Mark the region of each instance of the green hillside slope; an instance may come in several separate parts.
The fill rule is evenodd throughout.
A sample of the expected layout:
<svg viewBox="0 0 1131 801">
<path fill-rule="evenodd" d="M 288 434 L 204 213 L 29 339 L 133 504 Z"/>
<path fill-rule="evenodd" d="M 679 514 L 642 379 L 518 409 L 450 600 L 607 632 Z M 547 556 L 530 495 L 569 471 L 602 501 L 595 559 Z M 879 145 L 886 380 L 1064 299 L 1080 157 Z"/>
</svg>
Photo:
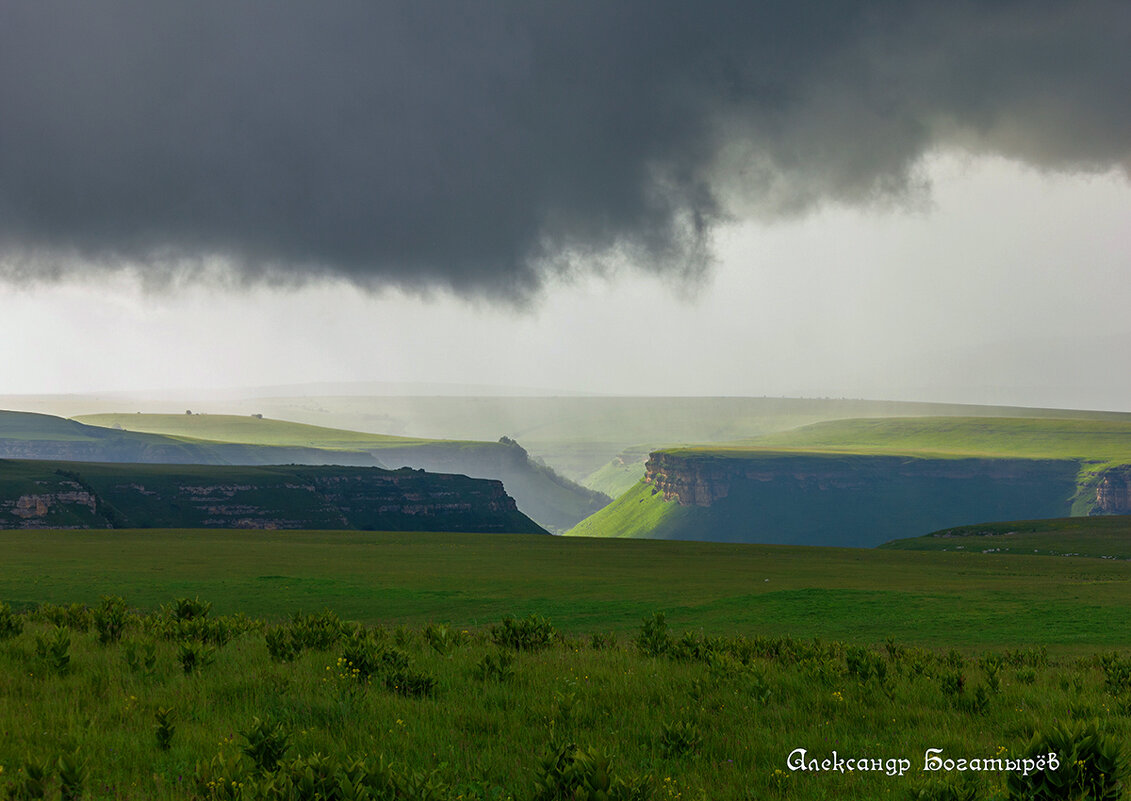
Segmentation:
<svg viewBox="0 0 1131 801">
<path fill-rule="evenodd" d="M 610 504 L 564 533 L 568 536 L 588 536 L 593 537 L 696 540 L 701 538 L 686 535 L 696 527 L 696 509 L 664 501 L 649 483 L 640 480 L 619 496 Z"/>
<path fill-rule="evenodd" d="M 880 548 L 895 550 L 970 552 L 975 553 L 997 553 L 1017 555 L 1046 555 L 1131 560 L 1131 516 L 1116 516 L 1060 518 L 984 523 L 949 528 L 919 537 L 898 539 L 882 544 Z"/>
<path fill-rule="evenodd" d="M 379 464 L 367 451 L 339 449 L 331 451 L 297 442 L 289 444 L 277 443 L 258 444 L 217 442 L 180 435 L 173 436 L 89 425 L 53 416 L 22 412 L 0 411 L 0 458 L 15 458 L 49 460 L 181 464 L 278 464 L 287 463 L 369 465 Z"/>
<path fill-rule="evenodd" d="M 1120 464 L 1131 462 L 1131 421 L 1116 420 L 961 417 L 947 418 L 915 418 L 842 420 L 815 424 L 750 440 L 744 444 L 764 448 L 785 447 L 826 451 L 845 451 L 859 453 L 894 453 L 990 457 L 1088 460 L 1099 463 Z M 720 450 L 709 446 L 702 450 Z"/>
<path fill-rule="evenodd" d="M 354 450 L 417 445 L 430 441 L 424 439 L 357 432 L 246 415 L 202 414 L 95 414 L 77 416 L 71 419 L 84 424 L 104 428 L 119 428 L 130 431 L 231 443 L 284 446 L 304 446 L 316 448 Z"/>
<path fill-rule="evenodd" d="M 644 467 L 651 449 L 642 447 L 626 449 L 615 458 L 584 478 L 581 483 L 587 487 L 615 498 L 627 491 L 644 476 Z"/>
</svg>

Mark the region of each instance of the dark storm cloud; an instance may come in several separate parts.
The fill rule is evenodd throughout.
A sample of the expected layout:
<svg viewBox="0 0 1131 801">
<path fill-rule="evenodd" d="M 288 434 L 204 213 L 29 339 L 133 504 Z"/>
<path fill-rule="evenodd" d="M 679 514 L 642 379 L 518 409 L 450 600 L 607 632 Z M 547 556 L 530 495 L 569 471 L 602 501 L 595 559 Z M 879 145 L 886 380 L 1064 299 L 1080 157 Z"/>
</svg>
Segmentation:
<svg viewBox="0 0 1131 801">
<path fill-rule="evenodd" d="M 1054 169 L 1097 170 L 1131 166 L 1131 4 L 1124 2 L 664 2 L 660 0 L 549 2 L 313 2 L 204 0 L 187 3 L 30 1 L 5 3 L 0 31 L 0 261 L 12 276 L 35 278 L 132 263 L 151 278 L 198 270 L 210 256 L 230 260 L 250 280 L 296 280 L 319 275 L 343 276 L 367 286 L 450 287 L 461 292 L 519 299 L 536 290 L 544 274 L 623 255 L 653 270 L 693 275 L 709 262 L 713 226 L 735 215 L 793 213 L 823 202 L 898 201 L 914 188 L 917 159 L 934 146 L 956 144 Z"/>
</svg>

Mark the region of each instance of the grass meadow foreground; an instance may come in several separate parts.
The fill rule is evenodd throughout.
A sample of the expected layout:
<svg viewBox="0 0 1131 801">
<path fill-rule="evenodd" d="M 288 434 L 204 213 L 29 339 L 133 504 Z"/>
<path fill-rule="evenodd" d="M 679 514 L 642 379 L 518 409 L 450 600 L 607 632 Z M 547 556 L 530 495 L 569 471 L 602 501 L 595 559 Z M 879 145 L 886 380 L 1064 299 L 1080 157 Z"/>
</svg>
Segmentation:
<svg viewBox="0 0 1131 801">
<path fill-rule="evenodd" d="M 988 652 L 976 658 L 887 643 L 880 649 L 786 638 L 673 636 L 661 613 L 645 620 L 631 640 L 600 633 L 586 637 L 560 636 L 544 617 L 510 618 L 475 632 L 439 624 L 391 629 L 344 623 L 331 612 L 297 616 L 280 626 L 245 617 L 211 617 L 208 603 L 183 598 L 150 615 L 131 614 L 122 600 L 107 597 L 94 607 L 49 605 L 20 617 L 0 607 L 0 680 L 6 702 L 0 721 L 0 786 L 9 798 L 264 799 L 521 799 L 986 798 L 1074 798 L 1090 787 L 1099 799 L 1119 797 L 1131 701 L 1131 660 L 1114 654 L 1051 662 L 1044 648 Z M 815 770 L 813 761 L 838 757 L 853 761 L 853 771 Z M 945 770 L 947 759 L 977 760 L 977 771 Z M 937 749 L 940 770 L 929 770 L 927 748 Z M 1034 768 L 1055 752 L 1059 770 Z"/>
<path fill-rule="evenodd" d="M 527 536 L 197 532 L 5 533 L 0 616 L 0 798 L 259 799 L 821 799 L 1121 798 L 1131 721 L 1131 657 L 1127 653 L 1129 565 L 1093 559 L 574 540 Z"/>
</svg>

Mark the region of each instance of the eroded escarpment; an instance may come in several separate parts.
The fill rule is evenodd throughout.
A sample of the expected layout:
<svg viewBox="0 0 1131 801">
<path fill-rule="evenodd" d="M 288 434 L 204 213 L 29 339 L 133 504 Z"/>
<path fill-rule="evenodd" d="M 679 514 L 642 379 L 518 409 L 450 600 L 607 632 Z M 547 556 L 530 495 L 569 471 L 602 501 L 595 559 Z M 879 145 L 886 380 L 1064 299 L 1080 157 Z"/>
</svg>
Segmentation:
<svg viewBox="0 0 1131 801">
<path fill-rule="evenodd" d="M 835 490 L 870 490 L 886 482 L 903 483 L 919 479 L 927 483 L 953 481 L 981 481 L 988 485 L 1015 486 L 1062 477 L 1066 472 L 1075 470 L 1074 463 L 1062 460 L 996 459 L 936 459 L 888 456 L 821 454 L 788 455 L 774 454 L 739 456 L 660 451 L 652 453 L 646 465 L 645 481 L 653 485 L 666 501 L 674 501 L 685 506 L 708 507 L 729 496 L 736 487 L 748 482 L 786 484 L 804 490 L 819 492 Z"/>
<path fill-rule="evenodd" d="M 1075 461 L 1061 460 L 957 458 L 939 459 L 875 455 L 807 454 L 756 454 L 740 456 L 661 451 L 652 453 L 646 465 L 645 479 L 663 499 L 685 506 L 709 507 L 750 485 L 770 484 L 803 492 L 819 493 L 860 491 L 872 493 L 886 485 L 919 486 L 926 495 L 939 488 L 959 483 L 981 485 L 991 492 L 996 487 L 1013 493 L 1028 486 L 1043 487 L 1051 481 L 1060 486 L 1076 469 Z M 1120 497 L 1112 481 L 1111 498 Z"/>
<path fill-rule="evenodd" d="M 82 527 L 97 520 L 97 501 L 94 495 L 74 481 L 64 480 L 51 489 L 44 485 L 43 491 L 36 491 L 0 498 L 0 528 L 38 528 L 61 527 L 71 528 Z M 18 521 L 17 525 L 8 525 L 14 521 Z"/>
<path fill-rule="evenodd" d="M 1106 470 L 1096 485 L 1096 501 L 1093 513 L 1122 515 L 1131 514 L 1131 465 L 1122 465 Z"/>
<path fill-rule="evenodd" d="M 659 517 L 659 537 L 678 539 L 867 547 L 901 536 L 910 536 L 972 522 L 1069 516 L 1078 487 L 1079 462 L 1072 460 L 962 458 L 921 458 L 909 456 L 755 451 L 739 452 L 670 451 L 653 453 L 646 466 L 646 480 L 658 502 L 671 504 L 680 514 Z"/>
<path fill-rule="evenodd" d="M 522 514 L 499 481 L 405 469 L 392 471 L 373 468 L 284 466 L 260 468 L 180 466 L 101 465 L 0 461 L 0 520 L 0 528 L 126 528 L 181 527 L 277 529 L 351 529 L 539 533 L 543 530 Z"/>
</svg>

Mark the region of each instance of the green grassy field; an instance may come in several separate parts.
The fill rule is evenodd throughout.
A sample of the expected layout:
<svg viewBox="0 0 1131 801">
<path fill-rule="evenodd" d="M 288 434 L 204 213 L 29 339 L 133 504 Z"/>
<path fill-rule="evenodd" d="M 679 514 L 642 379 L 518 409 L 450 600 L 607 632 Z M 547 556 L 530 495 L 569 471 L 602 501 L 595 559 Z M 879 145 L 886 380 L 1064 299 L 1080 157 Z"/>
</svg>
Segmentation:
<svg viewBox="0 0 1131 801">
<path fill-rule="evenodd" d="M 883 544 L 881 548 L 898 550 L 991 552 L 1006 554 L 1072 556 L 1112 559 L 1131 560 L 1131 517 L 1125 516 L 1082 517 L 987 523 L 950 528 L 920 537 L 901 539 Z"/>
<path fill-rule="evenodd" d="M 924 772 L 926 748 L 942 748 L 944 758 L 1012 759 L 1054 749 L 1063 762 L 1056 779 L 1112 785 L 1130 778 L 1117 756 L 1131 735 L 1131 658 L 1121 653 L 1131 621 L 1131 564 L 1097 559 L 469 535 L 154 531 L 3 533 L 0 596 L 21 614 L 0 613 L 0 795 L 34 799 L 39 768 L 47 798 L 162 799 L 416 799 L 423 801 L 675 800 L 1028 798 L 1035 779 L 1005 772 Z M 813 757 L 880 758 L 880 769 L 835 773 L 791 768 L 790 753 L 802 747 Z M 98 600 L 106 594 L 122 595 L 135 613 Z"/>
<path fill-rule="evenodd" d="M 1103 560 L 877 550 L 461 534 L 318 532 L 154 531 L 86 532 L 2 532 L 0 538 L 6 565 L 0 577 L 0 598 L 22 609 L 44 601 L 92 603 L 110 588 L 140 608 L 150 609 L 174 596 L 199 596 L 214 602 L 218 612 L 278 616 L 330 607 L 346 618 L 384 624 L 442 621 L 459 626 L 480 626 L 508 614 L 542 613 L 566 632 L 629 631 L 652 611 L 665 611 L 674 630 L 698 629 L 713 634 L 786 635 L 878 644 L 890 635 L 910 644 L 971 649 L 1042 644 L 1059 651 L 1121 645 L 1131 624 L 1131 565 Z"/>
<path fill-rule="evenodd" d="M 948 457 L 1065 459 L 1085 460 L 1099 464 L 1121 464 L 1131 462 L 1131 421 L 1082 419 L 1045 419 L 986 417 L 930 417 L 844 420 L 820 423 L 761 437 L 725 448 L 705 446 L 685 450 L 740 456 L 748 449 L 778 449 L 829 451 L 862 454 L 885 454 Z"/>
<path fill-rule="evenodd" d="M 1071 790 L 1089 786 L 1115 799 L 1128 776 L 1123 756 L 1130 728 L 1127 678 L 1131 659 L 1114 654 L 1051 662 L 1040 649 L 988 651 L 976 658 L 911 648 L 890 639 L 881 650 L 780 638 L 675 636 L 658 621 L 632 638 L 559 636 L 549 621 L 528 617 L 475 633 L 443 626 L 372 628 L 340 623 L 334 615 L 300 618 L 277 628 L 254 619 L 218 617 L 172 602 L 159 614 L 122 616 L 111 602 L 96 608 L 44 608 L 24 618 L 0 615 L 7 629 L 0 639 L 0 696 L 13 702 L 0 707 L 0 788 L 10 798 L 150 799 L 468 801 L 656 801 L 734 801 L 785 797 L 801 799 L 952 798 L 1024 799 L 1053 776 Z M 928 771 L 927 749 L 940 749 L 941 759 L 1003 760 L 985 772 Z M 808 759 L 864 759 L 866 767 L 841 773 L 803 768 L 796 762 L 800 748 Z M 1055 753 L 1056 766 L 1021 761 Z"/>
<path fill-rule="evenodd" d="M 3 432 L 4 439 L 16 441 L 26 440 L 75 445 L 109 445 L 124 449 L 131 449 L 141 452 L 154 447 L 165 447 L 182 454 L 186 459 L 199 456 L 204 451 L 192 446 L 203 446 L 208 444 L 185 437 L 173 438 L 152 435 L 136 431 L 110 430 L 48 415 L 20 412 L 0 411 L 0 428 Z"/>
</svg>

